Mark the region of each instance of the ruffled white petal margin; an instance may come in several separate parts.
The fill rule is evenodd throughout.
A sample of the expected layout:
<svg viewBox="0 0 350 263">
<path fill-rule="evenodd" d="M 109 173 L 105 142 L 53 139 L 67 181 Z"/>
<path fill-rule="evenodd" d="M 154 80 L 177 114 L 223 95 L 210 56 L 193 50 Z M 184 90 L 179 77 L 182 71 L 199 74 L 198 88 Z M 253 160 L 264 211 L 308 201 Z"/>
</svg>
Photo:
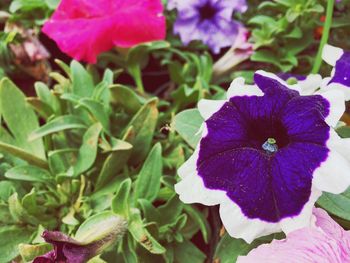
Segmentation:
<svg viewBox="0 0 350 263">
<path fill-rule="evenodd" d="M 324 97 L 330 104 L 329 114 L 326 118 L 325 120 L 328 125 L 332 127 L 335 127 L 345 111 L 345 102 L 344 93 L 338 90 L 330 90 L 323 92 L 319 93 L 315 93 Z"/>
<path fill-rule="evenodd" d="M 340 59 L 344 52 L 341 48 L 336 47 L 326 44 L 323 49 L 322 53 L 322 57 L 325 62 L 332 66 L 335 66 L 336 62 Z"/>
<path fill-rule="evenodd" d="M 340 193 L 346 190 L 350 183 L 350 145 L 350 139 L 341 139 L 331 127 L 330 139 L 327 142 L 327 146 L 330 150 L 328 157 L 314 173 L 313 186 L 309 200 L 304 206 L 299 215 L 291 218 L 286 218 L 277 223 L 271 223 L 255 219 L 250 219 L 245 216 L 237 204 L 236 204 L 227 196 L 225 191 L 219 190 L 212 190 L 205 187 L 202 178 L 198 175 L 196 165 L 199 152 L 199 145 L 189 159 L 179 168 L 178 173 L 181 179 L 175 186 L 175 191 L 179 194 L 179 198 L 185 203 L 200 203 L 206 205 L 220 205 L 220 217 L 228 233 L 235 238 L 241 238 L 250 243 L 256 238 L 278 232 L 282 230 L 286 233 L 308 226 L 312 223 L 312 209 L 315 203 L 321 194 L 320 190 L 335 193 Z M 331 91 L 320 94 L 330 102 L 330 113 L 326 121 L 329 125 L 334 127 L 341 116 L 345 109 L 343 95 L 337 91 Z M 244 78 L 237 78 L 232 83 L 227 93 L 228 99 L 234 96 L 263 96 L 262 91 L 255 85 L 244 85 Z M 219 101 L 201 100 L 198 105 L 201 115 L 206 119 L 219 110 L 226 101 L 223 100 Z M 295 90 L 296 88 L 286 84 L 285 82 L 274 75 L 263 71 L 257 73 L 277 80 L 283 84 Z M 204 122 L 202 137 L 207 135 L 207 128 Z"/>
<path fill-rule="evenodd" d="M 345 101 L 349 101 L 350 99 L 350 88 L 346 86 L 339 83 L 329 83 L 334 75 L 335 71 L 334 67 L 331 73 L 331 77 L 324 78 L 321 85 L 321 92 L 329 90 L 337 90 L 343 92 L 343 93 L 345 97 Z M 344 53 L 344 51 L 340 48 L 329 45 L 325 45 L 322 56 L 323 60 L 333 67 L 337 64 L 336 63 L 341 57 Z"/>
<path fill-rule="evenodd" d="M 313 183 L 318 189 L 335 194 L 339 194 L 345 191 L 349 187 L 350 183 L 350 155 L 349 157 L 350 149 L 350 141 L 339 137 L 334 130 L 331 130 L 330 137 L 327 142 L 327 146 L 330 151 L 328 155 L 327 160 L 322 163 L 320 167 L 315 170 L 314 174 Z"/>
</svg>

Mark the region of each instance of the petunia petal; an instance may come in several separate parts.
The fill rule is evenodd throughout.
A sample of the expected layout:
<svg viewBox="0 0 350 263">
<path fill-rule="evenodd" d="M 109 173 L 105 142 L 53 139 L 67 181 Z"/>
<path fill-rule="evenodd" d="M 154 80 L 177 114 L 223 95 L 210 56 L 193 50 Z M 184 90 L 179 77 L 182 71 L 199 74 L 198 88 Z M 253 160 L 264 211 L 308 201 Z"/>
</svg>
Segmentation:
<svg viewBox="0 0 350 263">
<path fill-rule="evenodd" d="M 329 109 L 329 113 L 325 120 L 329 126 L 334 127 L 336 126 L 341 117 L 345 111 L 345 100 L 343 92 L 342 92 L 338 90 L 331 90 L 324 92 L 320 93 L 320 95 L 324 97 L 329 103 L 330 105 Z"/>
<path fill-rule="evenodd" d="M 330 65 L 335 66 L 337 61 L 338 60 L 340 59 L 344 52 L 341 48 L 339 48 L 326 44 L 323 49 L 322 56 L 323 60 L 327 62 Z"/>
<path fill-rule="evenodd" d="M 286 262 L 295 263 L 329 263 L 327 262 L 341 263 L 350 261 L 350 232 L 343 229 L 322 209 L 314 208 L 313 213 L 315 217 L 315 226 L 303 228 L 290 233 L 284 240 L 275 240 L 268 244 L 264 244 L 253 250 L 246 256 L 239 257 L 237 261 L 239 263 L 254 263 L 258 262 L 265 263 L 282 263 Z"/>
<path fill-rule="evenodd" d="M 318 189 L 335 194 L 339 194 L 345 191 L 350 185 L 350 175 L 348 171 L 350 170 L 350 165 L 348 160 L 337 151 L 337 147 L 333 146 L 339 144 L 341 139 L 334 135 L 334 133 L 331 133 L 330 138 L 327 144 L 330 149 L 330 151 L 327 158 L 315 172 L 314 174 L 313 183 Z"/>
<path fill-rule="evenodd" d="M 315 188 L 311 189 L 311 194 L 308 201 L 304 206 L 302 210 L 298 216 L 284 219 L 280 222 L 281 229 L 288 235 L 291 232 L 301 228 L 310 226 L 311 224 L 311 220 L 312 210 L 318 198 L 321 196 L 322 192 Z"/>
<path fill-rule="evenodd" d="M 245 82 L 244 78 L 240 77 L 233 80 L 227 92 L 227 98 L 229 99 L 235 96 L 262 96 L 264 95 L 262 91 L 260 90 L 258 86 L 254 85 L 249 85 L 245 84 Z"/>
<path fill-rule="evenodd" d="M 198 109 L 202 117 L 206 120 L 208 119 L 224 105 L 226 101 L 224 100 L 211 100 L 203 99 L 198 102 Z"/>
<path fill-rule="evenodd" d="M 249 219 L 242 213 L 240 208 L 227 197 L 223 199 L 220 205 L 220 217 L 227 231 L 232 237 L 244 239 L 247 243 L 251 243 L 255 238 L 271 234 L 280 231 L 280 226 L 276 223 L 270 223 L 262 221 L 258 219 Z"/>
<path fill-rule="evenodd" d="M 87 0 L 62 0 L 59 6 L 50 20 L 46 22 L 42 30 L 46 34 L 56 42 L 61 50 L 75 59 L 95 63 L 97 55 L 112 48 L 113 46 L 130 47 L 139 43 L 163 39 L 165 38 L 165 18 L 161 15 L 163 7 L 160 0 L 132 0 L 127 2 L 120 0 L 100 0 L 92 2 Z"/>
</svg>

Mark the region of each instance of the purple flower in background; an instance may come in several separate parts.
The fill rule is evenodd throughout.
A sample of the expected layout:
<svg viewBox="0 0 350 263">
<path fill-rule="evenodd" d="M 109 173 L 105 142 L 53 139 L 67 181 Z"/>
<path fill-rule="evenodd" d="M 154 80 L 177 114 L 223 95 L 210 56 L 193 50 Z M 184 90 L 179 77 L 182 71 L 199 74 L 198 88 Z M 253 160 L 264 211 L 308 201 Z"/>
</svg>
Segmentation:
<svg viewBox="0 0 350 263">
<path fill-rule="evenodd" d="M 245 0 L 175 0 L 171 0 L 168 4 L 168 9 L 176 8 L 178 12 L 177 19 L 174 26 L 174 33 L 179 34 L 182 41 L 185 45 L 189 44 L 192 40 L 202 40 L 204 44 L 208 45 L 211 50 L 215 53 L 219 53 L 221 48 L 231 46 L 234 42 L 241 24 L 236 21 L 232 20 L 232 16 L 233 12 L 245 12 L 247 8 Z"/>
<path fill-rule="evenodd" d="M 345 95 L 345 100 L 350 100 L 350 52 L 341 49 L 330 45 L 326 45 L 323 50 L 323 54 L 322 56 L 325 61 L 329 64 L 334 67 L 331 77 L 325 79 L 322 88 L 327 89 L 337 89 L 342 91 Z"/>
<path fill-rule="evenodd" d="M 202 130 L 202 137 L 193 155 L 179 169 L 180 182 L 175 185 L 175 189 L 184 203 L 201 203 L 207 205 L 220 205 L 220 215 L 226 229 L 231 236 L 245 239 L 248 243 L 258 237 L 281 231 L 288 233 L 300 228 L 309 226 L 311 220 L 312 208 L 322 191 L 338 194 L 346 190 L 350 183 L 350 176 L 348 172 L 350 168 L 350 140 L 340 138 L 333 129 L 344 111 L 345 107 L 343 93 L 333 90 L 317 95 L 302 96 L 299 92 L 275 75 L 259 70 L 254 77 L 255 85 L 245 85 L 243 78 L 238 78 L 233 81 L 227 93 L 227 100 L 214 101 L 208 100 L 201 100 L 198 105 L 199 112 L 205 120 Z"/>
<path fill-rule="evenodd" d="M 315 226 L 298 230 L 291 233 L 283 240 L 275 240 L 271 243 L 262 245 L 252 251 L 246 256 L 239 257 L 237 261 L 239 263 L 271 263 L 283 263 L 287 262 L 292 263 L 320 263 L 324 262 L 341 263 L 350 262 L 350 231 L 344 231 L 323 209 L 314 208 L 313 214 L 316 218 Z"/>
</svg>

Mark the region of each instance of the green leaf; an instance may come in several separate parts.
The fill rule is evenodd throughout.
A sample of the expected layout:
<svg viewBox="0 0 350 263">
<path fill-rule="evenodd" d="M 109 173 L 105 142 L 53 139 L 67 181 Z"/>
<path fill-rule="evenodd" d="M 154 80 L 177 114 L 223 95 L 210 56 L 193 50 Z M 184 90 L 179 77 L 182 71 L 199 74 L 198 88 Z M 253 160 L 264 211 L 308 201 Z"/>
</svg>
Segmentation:
<svg viewBox="0 0 350 263">
<path fill-rule="evenodd" d="M 129 203 L 130 199 L 131 183 L 131 179 L 128 178 L 122 182 L 114 198 L 113 198 L 111 207 L 113 212 L 124 217 L 128 219 L 130 216 L 130 207 Z"/>
<path fill-rule="evenodd" d="M 27 104 L 25 100 L 25 96 L 9 79 L 5 78 L 0 81 L 0 114 L 5 121 L 7 126 L 11 132 L 14 137 L 16 146 L 31 154 L 35 155 L 37 157 L 45 160 L 45 155 L 44 146 L 42 140 L 40 139 L 30 142 L 28 142 L 28 135 L 39 127 L 38 119 L 31 107 Z"/>
<path fill-rule="evenodd" d="M 47 135 L 70 129 L 86 129 L 87 127 L 84 123 L 82 119 L 76 116 L 72 115 L 63 115 L 65 116 L 60 116 L 47 123 L 34 131 L 30 134 L 29 139 L 31 141 L 32 141 Z"/>
<path fill-rule="evenodd" d="M 35 86 L 35 90 L 37 95 L 41 101 L 47 105 L 49 105 L 55 113 L 58 113 L 60 110 L 60 106 L 58 98 L 57 98 L 47 86 L 45 83 L 40 82 L 36 82 L 34 86 Z"/>
<path fill-rule="evenodd" d="M 98 241 L 110 239 L 112 235 L 115 239 L 113 241 L 123 236 L 127 227 L 127 222 L 119 216 L 110 211 L 105 211 L 98 214 L 92 216 L 82 223 L 78 229 L 74 237 L 75 239 L 83 244 L 87 244 L 92 243 Z"/>
<path fill-rule="evenodd" d="M 119 84 L 117 84 L 110 87 L 110 90 L 112 98 L 112 102 L 120 105 L 124 108 L 126 112 L 130 114 L 134 114 L 141 108 L 143 103 L 144 103 L 144 99 L 143 99 L 136 94 L 132 89 L 126 86 Z"/>
<path fill-rule="evenodd" d="M 151 99 L 142 107 L 132 119 L 126 128 L 124 134 L 125 140 L 129 142 L 133 145 L 133 149 L 132 154 L 130 160 L 132 164 L 136 164 L 143 160 L 149 151 L 151 144 L 153 136 L 154 131 L 157 123 L 158 117 L 158 111 L 157 107 L 158 99 Z"/>
<path fill-rule="evenodd" d="M 71 73 L 72 77 L 73 91 L 74 94 L 83 97 L 89 97 L 93 94 L 94 86 L 92 79 L 90 75 L 80 63 L 74 60 L 73 60 L 70 65 Z"/>
<path fill-rule="evenodd" d="M 29 262 L 33 260 L 37 257 L 45 254 L 51 250 L 53 249 L 52 245 L 47 243 L 42 243 L 40 244 L 33 245 L 27 244 L 19 244 L 18 248 L 19 250 L 19 252 L 23 259 L 27 262 Z"/>
<path fill-rule="evenodd" d="M 208 243 L 210 239 L 211 235 L 211 229 L 209 224 L 205 217 L 205 216 L 202 212 L 198 210 L 194 207 L 189 205 L 185 205 L 184 208 L 184 209 L 189 216 L 189 220 L 188 221 L 192 220 L 197 227 L 199 228 L 202 233 L 205 243 Z M 186 235 L 186 233 L 183 234 Z"/>
<path fill-rule="evenodd" d="M 102 127 L 100 123 L 96 123 L 90 127 L 85 133 L 83 138 L 83 142 L 79 150 L 79 151 L 76 164 L 74 166 L 74 175 L 76 176 L 86 171 L 92 166 L 95 161 L 97 154 L 98 143 L 98 139 L 102 129 Z"/>
<path fill-rule="evenodd" d="M 5 173 L 5 177 L 10 179 L 17 180 L 33 182 L 36 182 L 47 183 L 53 180 L 52 177 L 48 171 L 35 166 L 27 165 L 23 165 L 21 166 L 17 166 L 9 170 Z"/>
<path fill-rule="evenodd" d="M 100 189 L 102 187 L 114 176 L 118 174 L 124 167 L 129 159 L 131 153 L 132 145 L 126 142 L 122 141 L 120 141 L 124 143 L 119 145 L 121 146 L 119 147 L 115 147 L 111 153 L 109 155 L 104 162 L 103 166 L 99 175 L 97 179 L 96 186 L 96 190 Z"/>
<path fill-rule="evenodd" d="M 190 109 L 181 112 L 175 116 L 173 124 L 173 126 L 175 129 L 186 142 L 194 149 L 197 145 L 201 137 L 201 133 L 200 130 L 202 123 L 203 125 L 204 120 L 197 109 Z"/>
<path fill-rule="evenodd" d="M 158 211 L 161 216 L 160 221 L 161 224 L 167 224 L 172 223 L 177 220 L 177 217 L 179 217 L 183 209 L 184 204 L 180 201 L 177 194 L 175 194 L 164 204 L 158 207 Z"/>
<path fill-rule="evenodd" d="M 29 242 L 32 232 L 28 230 L 25 228 L 14 226 L 2 226 L 0 229 L 0 262 L 9 262 L 13 259 L 19 254 L 18 245 L 21 243 L 25 243 Z"/>
<path fill-rule="evenodd" d="M 156 240 L 147 230 L 143 224 L 140 212 L 138 209 L 132 209 L 130 221 L 128 229 L 136 241 L 146 249 L 153 254 L 162 254 L 166 251 L 164 247 L 158 242 Z"/>
<path fill-rule="evenodd" d="M 110 133 L 110 129 L 109 118 L 108 114 L 105 111 L 104 106 L 101 102 L 95 101 L 91 99 L 82 99 L 79 101 L 79 105 L 80 105 L 87 109 L 92 115 L 95 119 L 96 121 L 100 122 L 105 132 Z"/>
<path fill-rule="evenodd" d="M 329 212 L 337 216 L 346 220 L 350 221 L 350 189 L 346 189 L 348 190 L 338 195 L 324 192 L 320 198 L 318 199 L 317 204 Z"/>
<path fill-rule="evenodd" d="M 137 178 L 135 188 L 135 200 L 142 198 L 146 199 L 150 201 L 154 201 L 159 191 L 162 173 L 162 151 L 161 144 L 157 143 L 153 147 L 143 165 Z"/>
<path fill-rule="evenodd" d="M 14 182 L 2 180 L 1 182 L 0 180 L 0 204 L 2 199 L 2 201 L 7 201 L 10 196 L 14 193 L 17 192 L 16 186 Z"/>
<path fill-rule="evenodd" d="M 175 243 L 174 248 L 175 262 L 179 262 L 203 263 L 205 261 L 206 257 L 204 253 L 200 250 L 191 242 L 187 240 L 183 241 L 185 242 L 179 243 Z M 236 261 L 232 261 L 230 263 L 234 262 Z M 220 263 L 222 263 L 221 260 Z"/>
<path fill-rule="evenodd" d="M 70 170 L 71 174 L 68 174 L 69 168 L 73 166 L 76 159 L 77 154 L 78 150 L 74 148 L 75 149 L 62 149 L 54 151 L 49 152 L 48 155 L 48 159 L 50 170 L 53 174 L 57 176 L 60 175 L 72 176 L 72 170 L 71 172 Z"/>
<path fill-rule="evenodd" d="M 47 169 L 48 167 L 48 163 L 44 160 L 32 154 L 27 152 L 22 149 L 12 145 L 1 142 L 0 143 L 0 150 L 3 151 L 7 152 L 21 159 L 26 161 L 30 164 L 35 165 L 42 168 Z"/>
<path fill-rule="evenodd" d="M 221 239 L 216 249 L 214 257 L 214 261 L 218 261 L 221 263 L 229 263 L 236 262 L 236 261 L 239 256 L 248 254 L 249 251 L 264 243 L 270 242 L 275 236 L 273 235 L 268 236 L 258 239 L 256 239 L 253 243 L 249 244 L 245 242 L 245 241 L 241 239 L 237 239 L 233 238 L 226 233 Z"/>
<path fill-rule="evenodd" d="M 51 107 L 44 102 L 37 98 L 27 98 L 26 100 L 28 104 L 32 106 L 33 108 L 42 118 L 47 119 L 54 113 Z"/>
<path fill-rule="evenodd" d="M 40 222 L 40 220 L 33 216 L 29 214 L 27 210 L 22 206 L 22 204 L 18 198 L 18 195 L 19 194 L 15 193 L 11 196 L 10 196 L 8 200 L 9 210 L 13 219 L 19 224 L 25 224 L 38 225 Z"/>
<path fill-rule="evenodd" d="M 348 126 L 343 126 L 336 129 L 337 134 L 338 133 L 340 137 L 345 138 L 350 138 L 350 127 Z"/>
</svg>

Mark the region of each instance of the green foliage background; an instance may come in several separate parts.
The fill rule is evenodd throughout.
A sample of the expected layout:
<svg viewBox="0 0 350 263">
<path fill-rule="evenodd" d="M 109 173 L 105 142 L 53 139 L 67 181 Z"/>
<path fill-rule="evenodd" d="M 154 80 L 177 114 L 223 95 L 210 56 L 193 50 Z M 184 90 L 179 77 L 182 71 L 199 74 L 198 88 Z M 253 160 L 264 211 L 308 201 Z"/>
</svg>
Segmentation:
<svg viewBox="0 0 350 263">
<path fill-rule="evenodd" d="M 78 239 L 83 222 L 96 225 L 96 234 L 103 230 L 103 223 L 112 213 L 121 216 L 128 221 L 128 231 L 118 243 L 108 248 L 90 262 L 186 262 L 235 262 L 236 257 L 247 253 L 255 246 L 283 236 L 279 235 L 259 239 L 249 245 L 242 240 L 232 238 L 223 232 L 216 207 L 209 208 L 199 205 L 186 205 L 179 201 L 173 187 L 177 180 L 177 169 L 191 154 L 199 139 L 198 131 L 203 121 L 194 106 L 201 98 L 222 99 L 226 89 L 233 76 L 243 76 L 251 80 L 253 70 L 262 68 L 275 72 L 292 72 L 298 74 L 309 74 L 319 46 L 317 31 L 322 23 L 326 2 L 319 0 L 296 0 L 255 1 L 250 0 L 248 12 L 236 17 L 251 30 L 251 39 L 255 50 L 250 59 L 219 78 L 213 79 L 213 63 L 219 58 L 211 55 L 205 46 L 195 41 L 189 47 L 183 47 L 176 36 L 172 35 L 170 29 L 176 16 L 175 12 L 167 12 L 169 33 L 167 41 L 139 45 L 126 52 L 111 51 L 101 55 L 98 64 L 85 66 L 75 61 L 68 63 L 56 60 L 59 69 L 50 73 L 50 83 L 35 82 L 35 96 L 26 96 L 17 85 L 6 76 L 0 82 L 0 262 L 8 262 L 14 258 L 19 262 L 31 261 L 35 257 L 51 249 L 40 237 L 43 229 L 60 230 Z M 58 2 L 53 0 L 14 0 L 1 2 L 0 7 L 11 14 L 10 20 L 28 27 L 39 28 L 55 8 Z M 350 50 L 350 1 L 343 1 L 336 5 L 330 43 Z M 350 191 L 340 195 L 324 194 L 317 204 L 327 209 L 346 228 L 350 228 Z M 8 45 L 17 39 L 10 33 L 0 32 L 0 50 L 2 75 L 12 76 L 18 70 L 11 62 L 11 56 Z M 350 127 L 344 126 L 337 130 L 342 137 L 350 137 Z M 162 83 L 152 84 L 158 75 L 163 73 Z M 326 75 L 330 69 L 324 65 L 320 71 Z M 148 80 L 155 73 L 155 78 Z"/>
</svg>

